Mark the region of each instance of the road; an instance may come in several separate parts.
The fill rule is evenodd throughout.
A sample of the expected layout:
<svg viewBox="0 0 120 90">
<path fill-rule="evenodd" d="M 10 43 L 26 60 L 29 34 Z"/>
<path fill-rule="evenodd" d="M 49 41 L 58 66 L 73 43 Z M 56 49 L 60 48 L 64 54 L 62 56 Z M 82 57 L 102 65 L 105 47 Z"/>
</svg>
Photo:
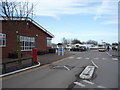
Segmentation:
<svg viewBox="0 0 120 90">
<path fill-rule="evenodd" d="M 118 59 L 114 57 L 109 56 L 106 52 L 100 52 L 93 50 L 89 51 L 83 52 L 78 52 L 78 53 L 72 56 L 62 59 L 59 61 L 49 64 L 36 68 L 23 72 L 19 73 L 9 76 L 3 78 L 3 83 L 2 81 L 3 87 L 4 88 L 118 88 Z M 98 67 L 95 71 L 93 78 L 90 81 L 86 80 L 82 80 L 78 77 L 81 72 L 83 71 L 85 66 L 93 64 L 91 62 L 91 59 Z M 74 84 L 75 81 L 79 82 L 79 85 Z M 58 65 L 60 66 L 55 66 Z"/>
</svg>

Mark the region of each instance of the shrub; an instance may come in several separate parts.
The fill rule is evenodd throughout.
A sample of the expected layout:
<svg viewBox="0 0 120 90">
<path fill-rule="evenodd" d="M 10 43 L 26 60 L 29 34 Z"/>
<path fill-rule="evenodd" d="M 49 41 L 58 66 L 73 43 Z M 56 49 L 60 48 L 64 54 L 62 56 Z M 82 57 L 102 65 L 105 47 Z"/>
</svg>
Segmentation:
<svg viewBox="0 0 120 90">
<path fill-rule="evenodd" d="M 37 53 L 37 55 L 43 55 L 48 53 L 48 51 L 44 50 L 38 50 Z"/>
<path fill-rule="evenodd" d="M 18 58 L 18 53 L 16 52 L 12 52 L 8 53 L 8 58 Z M 21 52 L 21 58 L 23 56 Z"/>
<path fill-rule="evenodd" d="M 56 49 L 54 48 L 50 48 L 49 51 L 49 53 L 56 53 Z"/>
</svg>

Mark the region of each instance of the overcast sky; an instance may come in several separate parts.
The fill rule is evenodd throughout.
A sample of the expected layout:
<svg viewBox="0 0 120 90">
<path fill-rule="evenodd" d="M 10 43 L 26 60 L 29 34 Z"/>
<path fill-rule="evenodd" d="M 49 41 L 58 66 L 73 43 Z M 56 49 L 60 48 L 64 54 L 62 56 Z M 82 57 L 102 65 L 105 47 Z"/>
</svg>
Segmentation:
<svg viewBox="0 0 120 90">
<path fill-rule="evenodd" d="M 118 41 L 118 1 L 120 0 L 27 0 L 34 2 L 34 7 L 35 5 L 34 12 L 35 15 L 33 19 L 49 31 L 53 34 L 55 35 L 55 37 L 52 42 L 55 43 L 59 43 L 63 37 L 70 39 L 76 38 L 82 41 L 87 41 L 91 39 L 100 42 L 103 40 L 103 41 L 111 43 L 114 42 Z"/>
</svg>

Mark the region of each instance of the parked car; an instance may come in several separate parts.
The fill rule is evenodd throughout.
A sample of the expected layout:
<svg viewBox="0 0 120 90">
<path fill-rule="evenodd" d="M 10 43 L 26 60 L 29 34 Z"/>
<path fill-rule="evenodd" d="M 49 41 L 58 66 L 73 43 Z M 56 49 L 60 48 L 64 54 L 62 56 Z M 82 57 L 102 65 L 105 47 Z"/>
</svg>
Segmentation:
<svg viewBox="0 0 120 90">
<path fill-rule="evenodd" d="M 105 52 L 106 50 L 106 48 L 99 48 L 98 51 L 101 52 Z"/>
<path fill-rule="evenodd" d="M 79 51 L 79 47 L 73 47 L 75 48 L 71 48 L 70 51 Z"/>
<path fill-rule="evenodd" d="M 87 48 L 84 46 L 80 46 L 79 49 L 79 51 L 87 51 Z"/>
<path fill-rule="evenodd" d="M 84 46 L 78 46 L 80 47 L 75 47 L 70 49 L 70 51 L 86 51 L 88 49 Z"/>
<path fill-rule="evenodd" d="M 118 50 L 118 43 L 112 43 L 112 50 Z"/>
</svg>

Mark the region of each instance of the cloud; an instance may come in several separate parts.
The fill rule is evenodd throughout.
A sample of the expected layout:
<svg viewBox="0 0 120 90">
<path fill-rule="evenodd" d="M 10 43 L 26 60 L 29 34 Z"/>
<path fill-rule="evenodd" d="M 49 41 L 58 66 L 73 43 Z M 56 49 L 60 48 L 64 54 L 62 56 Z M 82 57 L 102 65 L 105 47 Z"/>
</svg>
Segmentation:
<svg viewBox="0 0 120 90">
<path fill-rule="evenodd" d="M 57 37 L 55 38 L 63 36 L 68 37 L 93 37 L 91 36 L 96 37 L 96 36 L 99 37 L 103 37 L 106 36 L 104 37 L 109 36 L 117 36 L 119 34 L 117 33 L 109 33 L 111 32 L 107 33 L 103 32 L 105 33 L 100 32 L 102 33 L 75 33 L 66 32 L 62 33 L 54 33 L 56 37 L 57 35 Z"/>
<path fill-rule="evenodd" d="M 63 15 L 80 14 L 93 15 L 93 19 L 96 20 L 101 19 L 105 17 L 110 15 L 111 17 L 111 15 L 117 17 L 118 11 L 118 2 L 119 0 L 26 0 L 28 1 L 34 3 L 35 8 L 34 10 L 34 14 L 37 16 L 46 16 L 53 17 L 59 20 L 60 19 L 60 15 Z M 116 20 L 118 19 L 116 18 L 109 18 L 109 21 L 107 18 L 106 21 L 103 21 L 103 25 L 104 23 L 105 22 L 109 22 L 110 20 L 110 23 Z M 22 2 L 27 1 L 25 0 L 16 0 L 17 1 L 24 1 Z M 8 0 L 11 1 L 12 1 L 12 0 Z M 13 0 L 14 2 L 15 0 Z M 113 21 L 111 21 L 112 19 Z"/>
<path fill-rule="evenodd" d="M 104 21 L 100 24 L 118 24 L 118 21 L 116 20 L 110 20 L 112 21 L 107 20 L 109 21 Z"/>
<path fill-rule="evenodd" d="M 95 17 L 94 17 L 94 20 L 97 20 L 97 19 L 103 19 L 103 18 L 107 20 L 102 22 L 102 24 L 118 24 L 117 20 L 118 21 L 118 18 L 117 17 L 118 17 L 118 2 L 119 2 L 119 0 L 102 0 L 102 2 L 100 6 L 98 6 L 97 11 Z M 110 16 L 111 18 L 109 18 Z M 107 17 L 106 16 L 107 16 Z M 105 17 L 106 17 L 106 18 Z M 109 18 L 109 19 L 108 19 Z"/>
</svg>

